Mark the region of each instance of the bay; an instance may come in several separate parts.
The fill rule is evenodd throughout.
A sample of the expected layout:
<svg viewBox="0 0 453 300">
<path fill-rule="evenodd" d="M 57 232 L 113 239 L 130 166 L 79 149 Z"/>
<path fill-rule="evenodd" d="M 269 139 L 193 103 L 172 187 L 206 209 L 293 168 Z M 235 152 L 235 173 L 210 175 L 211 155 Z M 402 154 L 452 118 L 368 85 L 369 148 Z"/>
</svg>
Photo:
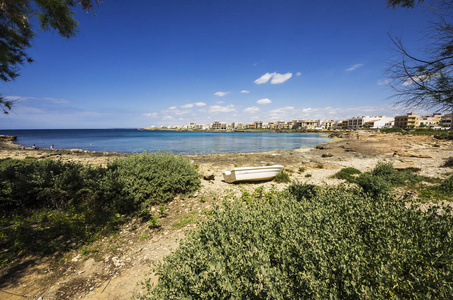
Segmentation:
<svg viewBox="0 0 453 300">
<path fill-rule="evenodd" d="M 316 145 L 331 140 L 321 134 L 313 133 L 287 133 L 265 132 L 215 132 L 181 131 L 149 130 L 123 129 L 51 129 L 37 130 L 0 130 L 0 134 L 18 136 L 16 143 L 30 148 L 33 144 L 40 148 L 50 148 L 51 144 L 57 149 L 79 149 L 93 151 L 128 153 L 168 151 L 177 154 L 203 154 L 226 153 L 244 153 L 263 152 L 275 150 L 292 150 L 302 148 L 312 148 Z"/>
</svg>

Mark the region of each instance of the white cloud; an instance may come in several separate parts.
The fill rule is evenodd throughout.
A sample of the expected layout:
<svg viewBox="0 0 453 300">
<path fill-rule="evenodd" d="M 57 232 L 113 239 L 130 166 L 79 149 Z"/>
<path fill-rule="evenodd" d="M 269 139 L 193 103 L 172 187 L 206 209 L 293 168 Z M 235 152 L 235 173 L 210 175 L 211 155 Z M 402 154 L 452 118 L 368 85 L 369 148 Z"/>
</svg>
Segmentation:
<svg viewBox="0 0 453 300">
<path fill-rule="evenodd" d="M 266 83 L 272 78 L 273 74 L 269 73 L 266 73 L 259 78 L 254 81 L 256 85 L 257 84 L 262 84 Z"/>
<path fill-rule="evenodd" d="M 194 106 L 194 104 L 188 104 L 180 106 L 182 108 L 190 108 Z"/>
<path fill-rule="evenodd" d="M 390 83 L 390 79 L 388 78 L 384 80 L 378 80 L 377 83 L 379 85 L 386 85 Z"/>
<path fill-rule="evenodd" d="M 220 97 L 222 97 L 230 93 L 231 92 L 225 92 L 219 91 L 213 94 Z"/>
<path fill-rule="evenodd" d="M 296 75 L 297 76 L 301 76 L 302 73 L 301 72 L 297 72 Z"/>
<path fill-rule="evenodd" d="M 256 102 L 258 104 L 262 105 L 266 105 L 272 103 L 272 101 L 270 99 L 266 98 L 262 99 L 261 99 Z"/>
<path fill-rule="evenodd" d="M 275 73 L 266 73 L 259 78 L 254 81 L 256 85 L 257 84 L 262 84 L 266 83 L 270 80 L 271 80 L 270 83 L 273 84 L 280 84 L 285 82 L 291 78 L 292 77 L 292 73 L 288 72 L 289 73 L 282 74 L 274 72 Z"/>
<path fill-rule="evenodd" d="M 251 92 L 247 90 L 241 90 L 240 93 L 247 94 Z"/>
<path fill-rule="evenodd" d="M 234 107 L 234 105 L 220 106 L 222 105 L 213 105 L 209 107 L 208 112 L 211 113 L 220 113 L 235 112 L 236 110 Z"/>
<path fill-rule="evenodd" d="M 171 116 L 165 116 L 161 119 L 166 120 L 173 120 L 175 119 Z"/>
<path fill-rule="evenodd" d="M 254 107 L 249 107 L 243 110 L 244 112 L 251 113 L 256 113 L 261 109 L 258 107 L 252 106 Z"/>
<path fill-rule="evenodd" d="M 154 118 L 158 116 L 158 113 L 154 112 L 152 113 L 144 113 L 143 115 L 147 117 L 151 117 Z"/>
<path fill-rule="evenodd" d="M 274 75 L 271 81 L 271 84 L 280 84 L 285 82 L 291 78 L 292 77 L 292 73 L 288 73 L 284 74 L 274 73 Z"/>
<path fill-rule="evenodd" d="M 206 106 L 206 103 L 202 102 L 197 102 L 195 103 L 194 104 L 194 105 L 199 107 Z"/>
<path fill-rule="evenodd" d="M 347 72 L 355 70 L 363 66 L 363 64 L 355 64 L 353 65 L 344 71 L 349 71 Z"/>
<path fill-rule="evenodd" d="M 172 106 L 167 109 L 171 110 L 176 110 L 177 108 L 177 106 Z"/>
<path fill-rule="evenodd" d="M 222 101 L 218 101 L 215 103 L 220 104 L 224 104 L 226 102 Z"/>
</svg>

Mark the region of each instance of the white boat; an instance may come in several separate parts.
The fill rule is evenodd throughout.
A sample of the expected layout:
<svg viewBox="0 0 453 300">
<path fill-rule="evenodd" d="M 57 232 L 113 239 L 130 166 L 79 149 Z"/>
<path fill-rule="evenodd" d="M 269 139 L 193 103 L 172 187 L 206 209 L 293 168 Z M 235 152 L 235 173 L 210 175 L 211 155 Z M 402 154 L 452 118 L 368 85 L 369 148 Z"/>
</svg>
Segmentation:
<svg viewBox="0 0 453 300">
<path fill-rule="evenodd" d="M 250 167 L 242 167 L 234 168 L 230 171 L 223 171 L 222 173 L 225 181 L 229 183 L 240 181 L 260 181 L 269 180 L 275 177 L 285 166 L 279 165 L 272 165 L 274 166 Z"/>
</svg>

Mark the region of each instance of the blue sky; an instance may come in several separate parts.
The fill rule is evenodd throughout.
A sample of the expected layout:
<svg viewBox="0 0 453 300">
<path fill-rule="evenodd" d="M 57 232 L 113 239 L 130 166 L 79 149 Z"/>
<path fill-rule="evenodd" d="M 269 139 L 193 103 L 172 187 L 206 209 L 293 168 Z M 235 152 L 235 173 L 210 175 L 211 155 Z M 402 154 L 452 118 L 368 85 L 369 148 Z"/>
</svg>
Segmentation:
<svg viewBox="0 0 453 300">
<path fill-rule="evenodd" d="M 0 86 L 2 94 L 18 101 L 9 116 L 0 118 L 0 129 L 43 128 L 136 128 L 165 125 L 184 125 L 191 121 L 203 124 L 216 121 L 227 122 L 240 121 L 244 122 L 304 119 L 340 119 L 360 115 L 381 115 L 392 116 L 405 113 L 404 109 L 392 107 L 392 91 L 386 84 L 386 61 L 394 55 L 387 33 L 401 37 L 408 47 L 415 50 L 422 44 L 421 40 L 428 16 L 420 8 L 408 10 L 387 8 L 384 0 L 333 0 L 329 1 L 283 0 L 278 1 L 258 0 L 201 0 L 131 1 L 105 0 L 96 10 L 96 16 L 77 10 L 76 18 L 80 23 L 80 32 L 76 38 L 66 40 L 53 33 L 38 31 L 29 53 L 36 62 L 24 66 L 18 79 Z"/>
</svg>

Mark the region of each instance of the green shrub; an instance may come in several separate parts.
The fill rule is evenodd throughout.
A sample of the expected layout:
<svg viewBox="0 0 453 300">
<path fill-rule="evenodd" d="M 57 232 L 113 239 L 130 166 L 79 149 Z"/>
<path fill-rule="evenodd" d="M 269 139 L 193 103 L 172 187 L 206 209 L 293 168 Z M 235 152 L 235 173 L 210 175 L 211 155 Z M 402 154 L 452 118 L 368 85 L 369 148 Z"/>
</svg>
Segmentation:
<svg viewBox="0 0 453 300">
<path fill-rule="evenodd" d="M 443 181 L 440 185 L 439 188 L 440 190 L 446 193 L 450 193 L 450 197 L 452 195 L 453 191 L 453 176 L 450 176 L 450 177 L 444 180 Z"/>
<path fill-rule="evenodd" d="M 196 169 L 190 162 L 188 158 L 181 156 L 176 156 L 170 153 L 164 152 L 149 154 L 145 152 L 140 154 L 136 154 L 125 158 L 116 159 L 110 164 L 108 168 L 120 182 L 123 187 L 123 193 L 128 196 L 132 197 L 135 207 L 145 207 L 156 204 L 161 204 L 169 201 L 179 194 L 189 194 L 199 189 L 200 185 L 199 175 Z"/>
<path fill-rule="evenodd" d="M 416 175 L 409 171 L 404 171 L 398 172 L 394 169 L 392 164 L 390 163 L 379 162 L 374 169 L 369 172 L 366 172 L 362 174 L 353 181 L 360 185 L 366 193 L 369 193 L 375 196 L 380 196 L 387 195 L 391 191 L 393 187 L 405 185 L 405 184 L 419 182 L 423 178 Z"/>
<path fill-rule="evenodd" d="M 407 208 L 400 201 L 379 201 L 355 188 L 340 187 L 321 187 L 314 196 L 297 201 L 288 193 L 280 193 L 275 201 L 262 201 L 259 205 L 249 206 L 241 201 L 227 201 L 219 208 L 213 211 L 206 221 L 200 223 L 197 230 L 189 232 L 176 251 L 156 266 L 155 270 L 160 279 L 154 287 L 149 279 L 144 282 L 145 293 L 137 298 L 142 299 L 384 299 L 394 297 L 398 299 L 451 299 L 453 295 L 451 287 L 453 263 L 452 209 L 448 207 L 434 206 L 424 213 L 415 206 Z"/>
<path fill-rule="evenodd" d="M 338 172 L 332 177 L 345 180 L 349 182 L 355 182 L 356 178 L 357 177 L 353 175 L 357 175 L 362 173 L 361 171 L 352 167 L 347 167 L 349 168 L 344 168 Z"/>
<path fill-rule="evenodd" d="M 316 196 L 316 192 L 318 188 L 316 185 L 308 184 L 294 183 L 288 187 L 288 191 L 299 201 L 303 199 L 310 199 Z"/>
<path fill-rule="evenodd" d="M 291 180 L 288 174 L 282 170 L 276 175 L 274 179 L 276 182 L 283 183 L 289 183 Z"/>
</svg>

